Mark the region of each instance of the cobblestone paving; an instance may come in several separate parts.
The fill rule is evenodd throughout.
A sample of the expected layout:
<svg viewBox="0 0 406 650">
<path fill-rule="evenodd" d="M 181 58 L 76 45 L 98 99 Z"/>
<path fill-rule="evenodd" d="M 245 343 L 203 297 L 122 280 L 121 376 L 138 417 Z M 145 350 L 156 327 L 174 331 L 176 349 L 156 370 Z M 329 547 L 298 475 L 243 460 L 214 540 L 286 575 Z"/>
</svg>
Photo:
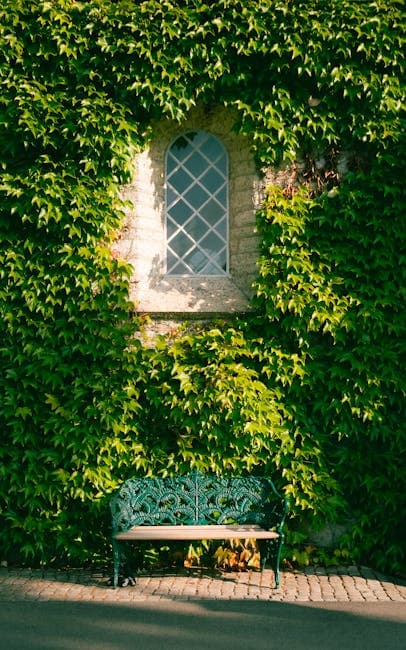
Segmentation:
<svg viewBox="0 0 406 650">
<path fill-rule="evenodd" d="M 282 571 L 281 576 L 281 587 L 274 590 L 273 571 L 222 574 L 201 570 L 190 571 L 182 570 L 171 572 L 145 574 L 137 577 L 136 586 L 114 589 L 108 585 L 108 576 L 101 571 L 71 569 L 62 571 L 0 568 L 0 601 L 47 601 L 58 600 L 91 602 L 122 603 L 161 600 L 196 600 L 200 599 L 221 600 L 237 599 L 288 602 L 364 602 L 387 601 L 406 602 L 406 581 L 386 577 L 368 568 L 351 566 L 326 568 L 310 567 L 302 571 Z"/>
</svg>

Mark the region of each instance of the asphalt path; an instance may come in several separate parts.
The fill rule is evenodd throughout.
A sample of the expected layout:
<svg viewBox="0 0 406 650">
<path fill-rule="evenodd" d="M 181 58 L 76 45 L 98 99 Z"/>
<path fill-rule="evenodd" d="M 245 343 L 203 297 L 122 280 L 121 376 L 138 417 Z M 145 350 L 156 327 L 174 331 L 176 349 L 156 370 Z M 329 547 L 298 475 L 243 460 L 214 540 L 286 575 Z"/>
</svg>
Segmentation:
<svg viewBox="0 0 406 650">
<path fill-rule="evenodd" d="M 60 601 L 0 602 L 0 650 L 187 650 L 316 650 L 406 650 L 406 602 L 322 602 L 290 603 L 234 600 L 226 601 L 196 600 L 192 601 L 162 600 L 154 602 L 127 604 L 112 604 Z"/>
</svg>

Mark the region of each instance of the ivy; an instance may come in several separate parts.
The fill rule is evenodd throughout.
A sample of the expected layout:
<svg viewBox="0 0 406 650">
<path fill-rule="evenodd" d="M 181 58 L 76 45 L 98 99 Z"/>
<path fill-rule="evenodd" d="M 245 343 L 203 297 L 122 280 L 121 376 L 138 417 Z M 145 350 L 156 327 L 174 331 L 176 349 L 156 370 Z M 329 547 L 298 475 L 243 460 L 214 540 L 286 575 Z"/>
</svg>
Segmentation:
<svg viewBox="0 0 406 650">
<path fill-rule="evenodd" d="M 132 1 L 3 0 L 0 10 L 0 410 L 1 546 L 9 558 L 42 562 L 104 559 L 108 550 L 107 495 L 128 475 L 176 472 L 191 468 L 272 474 L 292 502 L 291 537 L 298 540 L 305 523 L 354 520 L 340 553 L 398 570 L 404 560 L 399 520 L 404 492 L 400 459 L 404 449 L 404 321 L 404 199 L 401 164 L 404 157 L 403 23 L 400 2 L 380 0 L 366 2 L 307 0 Z M 124 214 L 117 189 L 129 179 L 134 152 L 142 150 L 153 134 L 154 120 L 166 117 L 182 121 L 196 104 L 229 106 L 237 112 L 235 130 L 250 137 L 259 168 L 301 160 L 294 183 L 283 190 L 271 187 L 257 221 L 262 245 L 253 316 L 160 339 L 152 350 L 140 344 L 142 325 L 127 297 L 131 269 L 111 251 Z"/>
<path fill-rule="evenodd" d="M 268 354 L 267 385 L 284 384 L 282 377 L 275 372 L 275 344 L 288 358 L 293 359 L 292 350 L 302 361 L 302 372 L 290 375 L 289 390 L 285 395 L 284 405 L 292 407 L 294 427 L 301 437 L 310 436 L 313 445 L 314 433 L 322 424 L 323 434 L 316 434 L 324 459 L 330 467 L 330 475 L 337 477 L 347 501 L 346 511 L 356 522 L 344 541 L 360 559 L 366 554 L 382 565 L 383 550 L 376 538 L 377 529 L 392 542 L 392 566 L 402 566 L 403 558 L 400 523 L 396 514 L 403 505 L 403 492 L 393 488 L 404 483 L 398 462 L 404 451 L 404 388 L 403 357 L 405 329 L 402 305 L 404 298 L 404 230 L 393 217 L 403 211 L 403 198 L 400 191 L 401 177 L 391 178 L 392 166 L 383 158 L 377 158 L 369 174 L 349 174 L 332 199 L 327 191 L 316 197 L 303 188 L 289 198 L 278 187 L 270 190 L 266 209 L 259 222 L 264 246 L 257 292 L 258 305 L 268 324 L 264 330 L 264 321 L 259 317 L 263 334 L 270 342 L 264 360 Z"/>
</svg>

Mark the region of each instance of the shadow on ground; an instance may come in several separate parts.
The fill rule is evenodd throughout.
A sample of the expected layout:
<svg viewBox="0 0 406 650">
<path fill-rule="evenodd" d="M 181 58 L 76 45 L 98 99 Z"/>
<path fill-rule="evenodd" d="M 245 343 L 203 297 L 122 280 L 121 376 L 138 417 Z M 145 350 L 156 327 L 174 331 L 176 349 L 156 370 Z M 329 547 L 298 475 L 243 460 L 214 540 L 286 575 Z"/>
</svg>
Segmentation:
<svg viewBox="0 0 406 650">
<path fill-rule="evenodd" d="M 0 610 L 1 647 L 8 650 L 118 650 L 130 649 L 155 650 L 204 650 L 270 650 L 274 648 L 290 650 L 403 650 L 406 646 L 406 603 L 305 603 L 301 605 L 288 603 L 244 601 L 162 601 L 129 605 L 61 602 L 2 602 Z"/>
</svg>

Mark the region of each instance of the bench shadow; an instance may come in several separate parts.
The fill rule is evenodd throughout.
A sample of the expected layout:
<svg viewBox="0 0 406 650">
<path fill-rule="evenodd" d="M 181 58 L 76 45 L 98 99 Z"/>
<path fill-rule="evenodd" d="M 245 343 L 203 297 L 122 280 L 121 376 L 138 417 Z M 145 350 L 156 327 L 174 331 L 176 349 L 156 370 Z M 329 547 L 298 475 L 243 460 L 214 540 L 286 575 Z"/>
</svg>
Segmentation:
<svg viewBox="0 0 406 650">
<path fill-rule="evenodd" d="M 294 650 L 320 649 L 341 650 L 347 647 L 353 650 L 399 650 L 406 647 L 406 606 L 401 603 L 333 603 L 316 605 L 311 603 L 301 605 L 289 603 L 254 601 L 207 601 L 179 602 L 162 600 L 148 603 L 138 603 L 131 605 L 70 602 L 5 602 L 0 609 L 0 622 L 2 633 L 2 646 L 8 650 L 97 650 L 121 650 L 137 648 L 144 650 L 196 650 L 209 648 L 213 650 L 271 650 L 275 648 Z"/>
</svg>

